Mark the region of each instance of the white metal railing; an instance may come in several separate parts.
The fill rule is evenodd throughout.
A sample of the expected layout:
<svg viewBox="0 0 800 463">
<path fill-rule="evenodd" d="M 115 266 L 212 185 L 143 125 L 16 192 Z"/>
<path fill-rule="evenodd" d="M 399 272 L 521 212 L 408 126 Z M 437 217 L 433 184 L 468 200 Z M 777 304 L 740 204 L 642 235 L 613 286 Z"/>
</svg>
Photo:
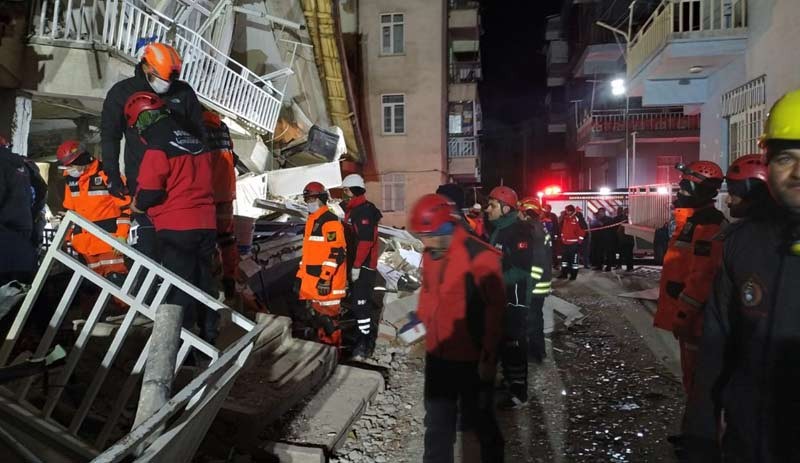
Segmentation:
<svg viewBox="0 0 800 463">
<path fill-rule="evenodd" d="M 137 251 L 120 243 L 98 226 L 69 211 L 60 226 L 27 295 L 22 304 L 0 350 L 0 366 L 7 366 L 17 343 L 27 326 L 28 319 L 41 292 L 54 268 L 65 266 L 72 274 L 60 300 L 54 308 L 47 327 L 33 355 L 40 358 L 49 351 L 62 326 L 71 324 L 66 316 L 81 285 L 90 284 L 101 290 L 92 309 L 74 341 L 64 366 L 55 382 L 62 387 L 48 389 L 45 402 L 35 408 L 41 418 L 51 424 L 55 423 L 53 413 L 62 401 L 62 393 L 79 364 L 95 329 L 101 321 L 106 308 L 113 298 L 129 306 L 126 313 L 103 357 L 81 399 L 80 404 L 62 431 L 82 440 L 80 432 L 87 416 L 92 409 L 111 369 L 122 371 L 124 367 L 117 359 L 136 319 L 154 319 L 156 309 L 165 301 L 170 290 L 181 290 L 200 305 L 213 311 L 230 310 L 222 303 L 188 283 Z M 213 368 L 221 355 L 217 349 L 186 329 L 181 330 L 181 341 L 176 368 L 180 368 L 191 353 L 196 351 L 211 359 L 209 374 L 202 377 L 209 388 L 194 389 L 191 394 L 179 394 L 172 400 L 192 400 L 193 406 L 203 400 L 205 394 L 220 386 L 213 381 L 222 373 L 239 370 L 249 354 L 255 334 L 262 328 L 236 312 L 232 312 L 231 320 L 248 334 L 246 338 L 227 351 L 231 355 L 225 358 L 225 365 Z M 120 286 L 97 274 L 64 250 L 67 233 L 75 225 L 105 242 L 132 262 L 129 272 Z M 148 356 L 150 341 L 148 337 L 128 375 L 114 399 L 114 404 L 107 416 L 103 427 L 91 445 L 97 449 L 103 449 L 118 427 L 119 419 L 136 389 Z M 26 403 L 35 378 L 22 380 L 13 393 L 17 402 Z M 147 437 L 156 432 L 155 428 L 148 428 Z M 176 414 L 181 410 L 173 407 L 169 413 Z"/>
<path fill-rule="evenodd" d="M 34 13 L 35 22 L 32 32 L 35 38 L 74 42 L 100 43 L 134 61 L 138 59 L 137 53 L 145 43 L 156 41 L 171 43 L 183 58 L 184 63 L 180 77 L 191 85 L 202 101 L 220 111 L 249 125 L 255 130 L 262 133 L 273 132 L 281 109 L 283 94 L 274 87 L 271 82 L 263 79 L 219 50 L 195 31 L 155 11 L 145 11 L 128 0 L 97 0 L 92 2 L 85 0 L 67 0 L 63 9 L 64 0 L 40 0 Z"/>
<path fill-rule="evenodd" d="M 448 157 L 452 158 L 465 157 L 477 157 L 478 155 L 477 141 L 476 137 L 448 137 Z"/>
<path fill-rule="evenodd" d="M 652 185 L 633 186 L 628 189 L 628 195 L 629 217 L 630 223 L 636 226 L 647 228 L 654 230 L 662 227 L 664 224 L 669 222 L 671 217 L 671 205 L 678 188 L 677 184 L 650 184 Z"/>
<path fill-rule="evenodd" d="M 648 58 L 665 44 L 673 35 L 691 32 L 717 32 L 730 31 L 737 32 L 747 27 L 747 0 L 663 0 L 656 8 L 636 34 L 632 36 L 628 45 L 627 66 L 628 76 L 632 76 Z"/>
</svg>

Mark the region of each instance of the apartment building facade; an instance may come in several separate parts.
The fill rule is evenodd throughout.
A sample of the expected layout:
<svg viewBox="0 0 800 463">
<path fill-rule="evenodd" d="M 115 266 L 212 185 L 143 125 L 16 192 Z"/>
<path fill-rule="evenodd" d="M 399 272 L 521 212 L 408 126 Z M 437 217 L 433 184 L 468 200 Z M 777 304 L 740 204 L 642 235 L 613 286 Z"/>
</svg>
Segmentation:
<svg viewBox="0 0 800 463">
<path fill-rule="evenodd" d="M 480 129 L 480 106 L 477 84 L 481 76 L 479 45 L 480 28 L 478 2 L 459 0 L 374 0 L 355 2 L 343 0 L 340 4 L 343 35 L 357 34 L 359 46 L 361 104 L 365 116 L 371 156 L 364 167 L 369 198 L 383 210 L 385 224 L 405 226 L 407 209 L 421 196 L 434 191 L 441 183 L 454 182 L 470 185 L 480 181 L 480 154 L 478 137 Z"/>
</svg>

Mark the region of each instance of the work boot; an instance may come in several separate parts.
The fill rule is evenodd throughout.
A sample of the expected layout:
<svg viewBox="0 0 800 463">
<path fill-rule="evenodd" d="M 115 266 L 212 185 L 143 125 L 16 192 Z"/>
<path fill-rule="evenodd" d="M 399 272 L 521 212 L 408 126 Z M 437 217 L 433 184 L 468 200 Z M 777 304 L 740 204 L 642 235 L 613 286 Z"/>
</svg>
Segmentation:
<svg viewBox="0 0 800 463">
<path fill-rule="evenodd" d="M 610 272 L 612 269 L 612 267 L 610 266 L 606 266 L 604 269 L 605 272 Z"/>
<path fill-rule="evenodd" d="M 570 281 L 572 281 L 576 280 L 578 275 L 578 271 L 577 270 L 573 270 L 570 275 L 569 278 Z"/>
<path fill-rule="evenodd" d="M 528 401 L 527 391 L 518 390 L 518 388 L 511 386 L 508 392 L 500 401 L 497 406 L 499 409 L 506 410 L 512 410 L 524 407 Z"/>
<path fill-rule="evenodd" d="M 369 346 L 369 340 L 367 336 L 359 336 L 353 349 L 351 360 L 358 362 L 364 362 L 370 357 Z"/>
<path fill-rule="evenodd" d="M 569 275 L 568 276 L 568 272 L 566 269 L 562 269 L 562 270 L 558 277 L 556 278 L 561 279 L 567 279 Z"/>
</svg>

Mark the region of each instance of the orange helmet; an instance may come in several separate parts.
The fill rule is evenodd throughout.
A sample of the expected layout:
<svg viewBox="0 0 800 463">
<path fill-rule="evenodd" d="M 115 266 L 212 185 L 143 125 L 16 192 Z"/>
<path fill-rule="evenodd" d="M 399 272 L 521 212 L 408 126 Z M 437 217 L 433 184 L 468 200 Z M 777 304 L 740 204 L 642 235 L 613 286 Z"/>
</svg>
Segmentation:
<svg viewBox="0 0 800 463">
<path fill-rule="evenodd" d="M 323 184 L 316 182 L 309 182 L 303 190 L 303 197 L 317 197 L 326 194 L 326 190 Z"/>
<path fill-rule="evenodd" d="M 681 163 L 676 164 L 676 169 L 680 170 L 683 174 L 682 179 L 697 183 L 701 183 L 707 180 L 713 182 L 717 182 L 721 184 L 724 178 L 724 174 L 721 168 L 716 163 L 709 161 L 693 161 L 688 166 Z"/>
<path fill-rule="evenodd" d="M 490 199 L 494 199 L 512 208 L 517 208 L 518 197 L 516 192 L 512 189 L 508 187 L 504 186 L 499 186 L 494 188 L 491 192 L 489 196 Z"/>
<path fill-rule="evenodd" d="M 729 181 L 743 181 L 749 179 L 756 179 L 767 183 L 768 170 L 766 158 L 763 154 L 748 154 L 737 159 L 729 166 L 726 178 Z"/>
<path fill-rule="evenodd" d="M 62 143 L 57 149 L 56 155 L 57 159 L 62 166 L 68 166 L 74 162 L 80 155 L 88 151 L 79 141 L 73 140 L 69 140 Z"/>
<path fill-rule="evenodd" d="M 155 93 L 143 91 L 141 92 L 137 92 L 131 95 L 126 102 L 124 108 L 124 113 L 129 126 L 133 127 L 136 123 L 141 112 L 161 108 L 165 106 L 164 102 Z"/>
<path fill-rule="evenodd" d="M 172 46 L 162 43 L 153 43 L 146 46 L 143 52 L 142 61 L 146 62 L 156 75 L 160 78 L 167 81 L 177 77 L 181 73 L 182 61 L 176 50 Z"/>
<path fill-rule="evenodd" d="M 518 208 L 523 211 L 532 211 L 538 215 L 542 213 L 543 211 L 540 201 L 537 197 L 527 197 L 518 202 Z"/>
</svg>

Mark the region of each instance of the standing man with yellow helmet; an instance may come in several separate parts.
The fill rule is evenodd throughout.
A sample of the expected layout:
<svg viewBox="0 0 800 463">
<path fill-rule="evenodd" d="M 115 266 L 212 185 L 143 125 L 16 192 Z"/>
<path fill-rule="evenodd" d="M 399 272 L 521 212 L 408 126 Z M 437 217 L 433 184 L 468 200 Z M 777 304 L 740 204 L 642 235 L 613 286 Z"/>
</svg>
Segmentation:
<svg viewBox="0 0 800 463">
<path fill-rule="evenodd" d="M 690 439 L 686 448 L 692 461 L 733 461 L 771 463 L 796 461 L 800 452 L 800 422 L 796 419 L 800 409 L 797 392 L 800 386 L 800 287 L 797 283 L 800 272 L 800 91 L 792 91 L 777 101 L 770 111 L 761 141 L 768 167 L 767 183 L 772 199 L 759 206 L 763 212 L 736 223 L 726 233 L 721 269 L 715 282 L 711 298 L 704 311 L 704 326 L 694 392 L 688 408 L 687 435 Z"/>
<path fill-rule="evenodd" d="M 136 194 L 139 169 L 145 150 L 145 146 L 137 132 L 126 123 L 124 107 L 131 95 L 138 92 L 155 92 L 165 104 L 171 115 L 179 124 L 201 140 L 206 139 L 201 106 L 195 93 L 189 84 L 178 79 L 182 66 L 181 58 L 172 46 L 162 43 L 151 43 L 143 49 L 141 60 L 135 67 L 134 76 L 116 83 L 107 93 L 101 116 L 101 146 L 109 193 L 119 198 Z M 133 218 L 137 239 L 135 245 L 138 250 L 151 257 L 157 257 L 155 231 L 152 223 L 146 214 L 134 214 Z M 120 152 L 120 142 L 124 135 L 125 141 L 125 149 L 124 160 L 126 183 L 122 179 L 119 156 Z"/>
</svg>

